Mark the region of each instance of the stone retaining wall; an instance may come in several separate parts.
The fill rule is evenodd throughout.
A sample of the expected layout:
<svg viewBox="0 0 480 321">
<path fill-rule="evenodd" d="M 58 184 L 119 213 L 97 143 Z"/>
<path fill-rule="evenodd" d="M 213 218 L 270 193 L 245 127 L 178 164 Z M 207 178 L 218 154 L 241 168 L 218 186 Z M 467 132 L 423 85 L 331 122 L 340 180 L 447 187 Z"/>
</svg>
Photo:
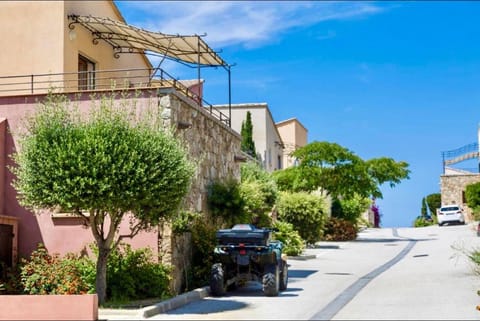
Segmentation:
<svg viewBox="0 0 480 321">
<path fill-rule="evenodd" d="M 167 125 L 177 126 L 176 135 L 185 142 L 190 155 L 198 166 L 190 191 L 185 200 L 184 209 L 194 212 L 201 212 L 208 216 L 207 199 L 207 187 L 214 179 L 231 177 L 240 178 L 240 163 L 235 161 L 235 156 L 241 153 L 241 136 L 225 124 L 215 118 L 204 108 L 200 108 L 193 102 L 176 92 L 172 92 L 159 98 L 159 106 L 162 107 L 162 112 Z M 160 228 L 159 239 L 159 250 L 161 262 L 172 265 L 174 269 L 172 284 L 172 290 L 177 294 L 181 292 L 185 286 L 185 269 L 190 266 L 191 250 L 191 238 L 190 234 L 178 235 L 172 234 L 170 226 L 165 224 Z M 178 124 L 182 125 L 181 129 Z"/>
<path fill-rule="evenodd" d="M 449 204 L 459 204 L 464 208 L 465 212 L 465 218 L 467 223 L 473 221 L 473 216 L 472 211 L 466 204 L 465 195 L 465 189 L 467 185 L 474 183 L 480 182 L 480 174 L 461 174 L 459 175 L 442 175 L 440 178 L 441 191 L 441 195 L 442 205 Z"/>
</svg>

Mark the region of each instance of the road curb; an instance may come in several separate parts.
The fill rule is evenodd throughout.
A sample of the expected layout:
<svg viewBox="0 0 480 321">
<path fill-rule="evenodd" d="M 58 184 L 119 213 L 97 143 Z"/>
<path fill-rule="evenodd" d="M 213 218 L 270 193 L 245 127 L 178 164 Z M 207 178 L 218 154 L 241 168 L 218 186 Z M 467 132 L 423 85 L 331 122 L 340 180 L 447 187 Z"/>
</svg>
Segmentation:
<svg viewBox="0 0 480 321">
<path fill-rule="evenodd" d="M 316 255 L 302 255 L 298 256 L 288 256 L 287 259 L 290 260 L 302 260 L 315 259 L 316 257 Z"/>
<path fill-rule="evenodd" d="M 210 294 L 210 289 L 208 285 L 176 296 L 172 298 L 138 309 L 99 309 L 99 320 L 127 320 L 125 319 L 132 320 L 143 319 L 151 317 L 158 314 L 164 313 L 170 310 L 178 308 L 184 305 L 204 298 Z"/>
<path fill-rule="evenodd" d="M 172 298 L 147 307 L 143 308 L 139 311 L 138 316 L 145 318 L 148 318 L 158 314 L 164 313 L 169 310 L 175 309 L 184 305 L 204 298 L 209 295 L 209 286 L 204 287 L 196 289 L 186 293 L 176 296 Z"/>
</svg>

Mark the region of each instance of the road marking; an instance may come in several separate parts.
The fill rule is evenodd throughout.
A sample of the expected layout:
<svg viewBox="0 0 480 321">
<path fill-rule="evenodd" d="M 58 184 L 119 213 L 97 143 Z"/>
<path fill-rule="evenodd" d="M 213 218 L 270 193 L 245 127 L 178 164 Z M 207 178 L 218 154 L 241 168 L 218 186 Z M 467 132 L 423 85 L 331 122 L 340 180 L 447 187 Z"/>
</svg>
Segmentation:
<svg viewBox="0 0 480 321">
<path fill-rule="evenodd" d="M 405 248 L 391 260 L 377 268 L 376 269 L 360 278 L 341 293 L 320 311 L 313 315 L 309 320 L 330 320 L 349 302 L 371 281 L 376 277 L 397 263 L 407 255 L 416 243 L 416 240 L 399 236 L 397 230 L 393 227 L 392 234 L 396 237 L 409 239 L 409 242 Z"/>
</svg>

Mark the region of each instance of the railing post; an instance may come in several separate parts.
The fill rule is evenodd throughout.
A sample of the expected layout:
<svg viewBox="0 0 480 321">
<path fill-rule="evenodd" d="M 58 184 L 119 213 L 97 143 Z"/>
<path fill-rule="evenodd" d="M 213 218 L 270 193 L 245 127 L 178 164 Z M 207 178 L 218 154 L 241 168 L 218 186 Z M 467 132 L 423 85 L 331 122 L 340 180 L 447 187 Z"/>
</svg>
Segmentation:
<svg viewBox="0 0 480 321">
<path fill-rule="evenodd" d="M 35 75 L 31 74 L 31 94 L 35 93 L 34 92 L 34 76 Z"/>
</svg>

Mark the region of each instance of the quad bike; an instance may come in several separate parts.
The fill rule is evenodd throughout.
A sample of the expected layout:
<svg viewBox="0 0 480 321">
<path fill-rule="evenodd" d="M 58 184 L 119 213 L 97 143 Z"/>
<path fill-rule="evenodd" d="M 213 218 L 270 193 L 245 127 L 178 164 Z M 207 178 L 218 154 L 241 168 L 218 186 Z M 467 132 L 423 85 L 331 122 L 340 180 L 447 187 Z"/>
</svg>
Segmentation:
<svg viewBox="0 0 480 321">
<path fill-rule="evenodd" d="M 210 281 L 210 291 L 213 296 L 219 296 L 223 295 L 228 291 L 246 283 L 248 280 L 262 283 L 262 290 L 266 296 L 277 296 L 279 293 L 287 288 L 288 278 L 288 267 L 285 253 L 282 255 L 283 242 L 271 239 L 273 230 L 265 228 L 257 228 L 250 224 L 238 224 L 229 229 L 221 229 L 216 232 L 217 244 L 214 250 L 214 263 L 211 268 Z"/>
</svg>

